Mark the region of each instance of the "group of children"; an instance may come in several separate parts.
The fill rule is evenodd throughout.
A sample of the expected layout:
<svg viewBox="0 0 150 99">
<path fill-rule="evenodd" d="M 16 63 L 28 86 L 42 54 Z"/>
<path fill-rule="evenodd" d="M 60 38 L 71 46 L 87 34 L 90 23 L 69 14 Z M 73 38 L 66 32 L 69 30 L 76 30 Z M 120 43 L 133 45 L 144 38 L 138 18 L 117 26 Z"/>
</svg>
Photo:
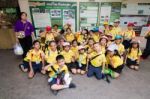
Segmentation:
<svg viewBox="0 0 150 99">
<path fill-rule="evenodd" d="M 48 73 L 49 77 L 48 81 L 51 89 L 53 93 L 57 94 L 58 91 L 65 88 L 75 88 L 76 86 L 72 81 L 72 79 L 69 74 L 70 71 L 73 74 L 80 74 L 82 75 L 87 74 L 87 77 L 95 76 L 98 80 L 103 79 L 109 76 L 113 78 L 118 78 L 123 70 L 125 64 L 130 68 L 134 70 L 139 70 L 140 56 L 142 54 L 139 46 L 139 42 L 134 39 L 135 35 L 133 28 L 134 24 L 129 22 L 127 31 L 122 32 L 119 26 L 119 21 L 115 21 L 114 24 L 108 24 L 106 21 L 104 24 L 104 30 L 100 30 L 99 28 L 95 28 L 91 30 L 83 29 L 81 32 L 73 33 L 70 25 L 68 23 L 63 30 L 59 31 L 58 29 L 58 25 L 54 25 L 53 29 L 48 25 L 45 30 L 40 32 L 40 39 L 33 42 L 33 46 L 31 50 L 27 54 L 23 61 L 20 65 L 21 70 L 28 73 L 28 78 L 33 78 L 36 72 L 41 72 L 43 75 Z"/>
</svg>

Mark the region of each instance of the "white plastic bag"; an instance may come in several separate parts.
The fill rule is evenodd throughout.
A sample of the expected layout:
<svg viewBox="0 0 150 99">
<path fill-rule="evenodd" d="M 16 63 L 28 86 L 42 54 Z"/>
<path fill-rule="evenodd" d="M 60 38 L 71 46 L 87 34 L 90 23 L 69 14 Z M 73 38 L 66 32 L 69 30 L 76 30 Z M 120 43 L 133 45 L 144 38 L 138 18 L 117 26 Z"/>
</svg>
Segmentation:
<svg viewBox="0 0 150 99">
<path fill-rule="evenodd" d="M 15 56 L 16 55 L 23 55 L 23 50 L 20 44 L 15 44 L 14 49 Z"/>
</svg>

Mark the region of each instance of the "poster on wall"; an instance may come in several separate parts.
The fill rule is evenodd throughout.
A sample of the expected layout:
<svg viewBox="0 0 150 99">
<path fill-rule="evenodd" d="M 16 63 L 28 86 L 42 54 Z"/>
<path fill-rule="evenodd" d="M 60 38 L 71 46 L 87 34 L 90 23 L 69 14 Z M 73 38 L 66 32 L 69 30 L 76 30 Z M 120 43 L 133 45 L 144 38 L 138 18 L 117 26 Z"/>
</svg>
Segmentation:
<svg viewBox="0 0 150 99">
<path fill-rule="evenodd" d="M 36 30 L 41 29 L 39 28 L 43 28 L 48 25 L 52 26 L 56 24 L 58 25 L 59 29 L 62 29 L 64 24 L 68 23 L 66 22 L 71 22 L 73 30 L 76 31 L 76 17 L 77 7 L 77 3 L 75 2 L 63 2 L 55 1 L 57 2 L 53 1 L 46 1 L 40 0 L 42 1 L 36 0 L 32 1 L 32 0 L 29 1 L 29 6 L 31 14 L 32 21 Z"/>
<path fill-rule="evenodd" d="M 80 2 L 80 8 L 79 6 L 80 10 L 80 30 L 85 28 L 92 29 L 96 26 L 97 26 L 98 16 L 98 10 L 99 4 L 96 2 Z"/>
</svg>

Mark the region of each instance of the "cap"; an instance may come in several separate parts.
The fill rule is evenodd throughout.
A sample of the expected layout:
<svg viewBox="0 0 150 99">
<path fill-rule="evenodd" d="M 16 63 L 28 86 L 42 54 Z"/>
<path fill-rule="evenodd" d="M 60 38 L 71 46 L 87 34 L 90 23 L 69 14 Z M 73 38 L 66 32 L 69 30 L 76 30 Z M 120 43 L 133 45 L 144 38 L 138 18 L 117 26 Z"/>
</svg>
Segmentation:
<svg viewBox="0 0 150 99">
<path fill-rule="evenodd" d="M 116 50 L 118 50 L 118 46 L 116 44 L 112 44 L 108 46 L 107 50 L 114 52 Z"/>
<path fill-rule="evenodd" d="M 70 46 L 70 43 L 69 42 L 65 42 L 64 41 L 63 46 Z"/>
<path fill-rule="evenodd" d="M 51 31 L 51 26 L 47 26 L 46 29 L 46 31 Z"/>
<path fill-rule="evenodd" d="M 134 23 L 128 23 L 127 27 L 128 25 L 128 27 L 131 26 L 133 27 L 134 25 L 135 27 Z"/>
<path fill-rule="evenodd" d="M 120 24 L 120 20 L 119 19 L 115 19 L 114 23 L 119 22 Z"/>
<path fill-rule="evenodd" d="M 115 38 L 115 40 L 120 39 L 122 39 L 122 36 L 120 35 L 116 35 Z"/>
<path fill-rule="evenodd" d="M 81 45 L 81 46 L 78 47 L 78 50 L 85 49 L 85 47 Z"/>
</svg>

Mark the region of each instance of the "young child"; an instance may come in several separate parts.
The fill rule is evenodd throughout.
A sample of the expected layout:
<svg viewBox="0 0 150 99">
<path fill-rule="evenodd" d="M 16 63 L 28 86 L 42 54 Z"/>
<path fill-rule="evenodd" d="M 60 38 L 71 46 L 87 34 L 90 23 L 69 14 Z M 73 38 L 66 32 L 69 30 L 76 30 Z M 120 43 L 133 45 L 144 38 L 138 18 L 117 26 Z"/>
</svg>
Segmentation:
<svg viewBox="0 0 150 99">
<path fill-rule="evenodd" d="M 112 35 L 111 34 L 107 34 L 106 37 L 108 38 L 107 47 L 112 44 L 113 40 L 112 39 Z"/>
<path fill-rule="evenodd" d="M 81 45 L 81 44 L 84 45 L 85 44 L 87 39 L 88 39 L 87 34 L 88 34 L 88 30 L 87 29 L 83 29 L 81 32 L 76 34 L 76 38 L 78 43 Z"/>
<path fill-rule="evenodd" d="M 108 39 L 106 36 L 102 36 L 99 41 L 99 42 L 101 49 L 102 53 L 105 54 L 107 45 Z"/>
<path fill-rule="evenodd" d="M 78 53 L 78 44 L 77 40 L 73 40 L 71 45 L 71 49 L 73 52 L 73 54 L 74 52 L 76 56 Z"/>
<path fill-rule="evenodd" d="M 111 77 L 116 78 L 118 78 L 120 75 L 124 66 L 123 63 L 123 61 L 117 49 L 118 49 L 118 47 L 114 45 L 110 45 L 107 50 L 107 53 L 106 58 L 107 56 L 106 60 L 107 58 L 108 69 L 105 70 L 106 75 L 107 73 L 111 75 Z"/>
<path fill-rule="evenodd" d="M 87 51 L 88 54 L 92 52 L 93 52 L 93 44 L 95 43 L 93 38 L 89 38 L 87 45 L 85 45 L 85 47 Z"/>
<path fill-rule="evenodd" d="M 68 42 L 64 42 L 63 47 L 63 51 L 59 53 L 64 56 L 65 60 L 65 62 L 69 70 L 74 74 L 76 74 L 77 70 L 76 71 L 77 67 L 76 69 L 75 58 L 75 53 L 73 53 L 73 52 L 70 48 L 70 43 Z"/>
<path fill-rule="evenodd" d="M 54 25 L 53 26 L 52 31 L 54 35 L 54 37 L 56 37 L 60 35 L 59 31 L 60 32 L 59 28 L 58 30 L 58 25 L 56 24 Z"/>
<path fill-rule="evenodd" d="M 59 53 L 57 50 L 57 45 L 55 41 L 50 41 L 48 48 L 45 50 L 45 56 L 46 64 L 51 66 L 55 64 L 56 62 L 56 57 Z"/>
<path fill-rule="evenodd" d="M 45 38 L 46 48 L 48 47 L 50 41 L 56 40 L 54 38 L 54 35 L 52 31 L 51 32 L 51 28 L 52 27 L 48 26 L 46 28 Z"/>
<path fill-rule="evenodd" d="M 57 60 L 56 64 L 55 64 L 52 66 L 45 67 L 45 71 L 46 70 L 50 72 L 49 75 L 50 79 L 49 77 L 48 81 L 50 85 L 50 88 L 55 96 L 56 94 L 57 96 L 58 91 L 59 91 L 66 88 L 75 88 L 76 86 L 75 84 L 71 83 L 72 79 L 69 74 L 69 72 L 67 66 L 65 64 L 65 60 L 63 56 L 62 55 L 58 55 L 56 58 L 56 62 Z"/>
<path fill-rule="evenodd" d="M 92 36 L 95 42 L 99 42 L 100 37 L 99 28 L 97 26 L 95 29 L 94 27 L 94 32 L 93 36 Z"/>
<path fill-rule="evenodd" d="M 44 53 L 41 49 L 40 51 L 40 42 L 37 40 L 36 39 L 33 43 L 33 49 L 30 50 L 27 55 L 24 61 L 26 61 L 21 65 L 20 66 L 21 70 L 23 70 L 25 72 L 29 71 L 28 76 L 29 78 L 33 78 L 36 72 L 42 72 L 40 73 L 45 74 L 45 72 L 43 68 L 44 68 Z"/>
<path fill-rule="evenodd" d="M 69 28 L 67 28 L 66 31 L 65 37 L 66 41 L 71 43 L 75 38 L 74 34 L 73 34 L 71 29 Z"/>
<path fill-rule="evenodd" d="M 89 77 L 91 77 L 95 75 L 98 80 L 102 79 L 103 75 L 102 74 L 103 69 L 104 71 L 106 60 L 105 56 L 101 51 L 99 43 L 94 43 L 94 51 L 90 54 L 88 56 L 89 63 L 87 75 Z"/>
<path fill-rule="evenodd" d="M 127 52 L 127 56 L 126 63 L 128 67 L 135 70 L 139 70 L 140 57 L 142 54 L 142 53 L 139 46 L 139 42 L 135 40 L 134 39 L 131 43 L 131 48 L 130 46 Z"/>
<path fill-rule="evenodd" d="M 78 47 L 79 53 L 79 55 L 77 61 L 78 62 L 77 73 L 82 75 L 86 73 L 87 59 L 87 53 L 85 51 L 85 47 L 84 46 L 80 46 Z"/>
<path fill-rule="evenodd" d="M 124 32 L 123 37 L 124 41 L 123 42 L 124 47 L 125 45 L 125 49 L 128 49 L 130 46 L 130 42 L 133 41 L 131 40 L 135 38 L 135 31 L 133 30 L 134 24 L 132 23 L 128 23 L 128 26 L 127 24 L 128 29 Z"/>
</svg>

